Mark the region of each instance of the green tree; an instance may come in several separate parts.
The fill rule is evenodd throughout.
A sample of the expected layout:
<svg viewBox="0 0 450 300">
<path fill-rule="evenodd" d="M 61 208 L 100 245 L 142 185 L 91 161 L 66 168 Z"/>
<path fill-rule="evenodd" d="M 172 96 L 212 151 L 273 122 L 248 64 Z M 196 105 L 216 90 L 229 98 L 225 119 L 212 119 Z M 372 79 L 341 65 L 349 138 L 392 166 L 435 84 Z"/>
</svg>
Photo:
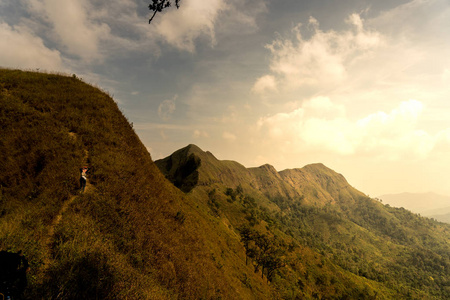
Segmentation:
<svg viewBox="0 0 450 300">
<path fill-rule="evenodd" d="M 241 242 L 243 242 L 246 253 L 246 266 L 248 262 L 248 257 L 251 257 L 253 251 L 251 246 L 250 245 L 251 241 L 253 240 L 254 230 L 253 230 L 247 226 L 244 226 L 239 229 L 239 230 L 241 237 Z"/>
<path fill-rule="evenodd" d="M 276 270 L 284 266 L 284 261 L 283 257 L 286 251 L 286 244 L 276 237 L 271 237 L 265 234 L 263 234 L 247 226 L 240 227 L 241 241 L 243 242 L 246 253 L 246 265 L 249 257 L 253 262 L 256 273 L 261 268 L 261 276 L 263 277 L 266 271 L 266 278 L 271 281 Z"/>
</svg>

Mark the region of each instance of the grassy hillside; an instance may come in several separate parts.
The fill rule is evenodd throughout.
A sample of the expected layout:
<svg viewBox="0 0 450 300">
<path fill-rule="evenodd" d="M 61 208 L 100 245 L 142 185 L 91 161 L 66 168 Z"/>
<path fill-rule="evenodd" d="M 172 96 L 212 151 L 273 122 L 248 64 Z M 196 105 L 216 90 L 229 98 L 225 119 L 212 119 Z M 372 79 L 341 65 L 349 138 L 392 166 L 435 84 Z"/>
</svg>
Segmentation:
<svg viewBox="0 0 450 300">
<path fill-rule="evenodd" d="M 353 299 L 450 299 L 450 226 L 414 214 L 404 209 L 398 209 L 386 206 L 351 187 L 343 176 L 321 164 L 309 165 L 303 168 L 278 172 L 269 165 L 247 169 L 236 163 L 219 161 L 213 156 L 202 151 L 196 146 L 191 145 L 176 152 L 176 155 L 156 162 L 157 166 L 170 178 L 165 162 L 171 160 L 171 172 L 175 172 L 178 167 L 176 158 L 182 153 L 189 153 L 190 158 L 196 160 L 196 167 L 190 170 L 204 180 L 191 188 L 187 196 L 205 207 L 209 207 L 209 213 L 233 230 L 240 233 L 249 259 L 257 272 L 270 281 L 272 286 L 280 296 L 286 299 L 298 298 Z M 278 266 L 272 273 L 271 264 Z"/>
<path fill-rule="evenodd" d="M 248 169 L 236 162 L 219 160 L 192 144 L 155 163 L 110 95 L 74 77 L 0 69 L 0 122 L 2 130 L 0 153 L 3 169 L 0 175 L 0 248 L 15 252 L 22 249 L 30 263 L 25 299 L 443 299 L 450 298 L 450 227 L 400 209 L 385 206 L 351 187 L 343 176 L 320 164 L 279 172 L 269 165 Z M 79 194 L 79 168 L 86 165 L 90 168 L 86 193 Z"/>
<path fill-rule="evenodd" d="M 269 285 L 245 263 L 245 253 L 236 233 L 207 214 L 194 202 L 163 177 L 128 122 L 109 95 L 73 77 L 0 69 L 0 120 L 2 135 L 0 142 L 0 158 L 3 167 L 0 173 L 0 248 L 15 251 L 22 250 L 30 262 L 29 283 L 24 296 L 28 299 L 266 299 L 274 298 Z M 84 165 L 90 168 L 87 191 L 83 194 L 78 193 L 79 168 Z"/>
</svg>

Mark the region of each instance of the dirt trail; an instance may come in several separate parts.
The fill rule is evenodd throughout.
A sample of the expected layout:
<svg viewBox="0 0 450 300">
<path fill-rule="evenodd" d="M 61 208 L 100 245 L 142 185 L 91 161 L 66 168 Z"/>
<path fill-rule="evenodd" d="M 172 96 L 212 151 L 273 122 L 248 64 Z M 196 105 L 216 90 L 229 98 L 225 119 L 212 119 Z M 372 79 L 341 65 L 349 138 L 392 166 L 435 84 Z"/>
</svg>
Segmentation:
<svg viewBox="0 0 450 300">
<path fill-rule="evenodd" d="M 57 226 L 58 226 L 62 219 L 62 217 L 64 213 L 70 205 L 77 197 L 78 196 L 73 196 L 67 200 L 63 205 L 50 226 L 47 235 L 46 244 L 50 249 L 52 243 L 55 232 L 56 225 Z"/>
<path fill-rule="evenodd" d="M 51 263 L 52 257 L 51 259 L 52 253 L 52 244 L 54 240 L 55 232 L 55 228 L 62 222 L 63 215 L 76 198 L 77 199 L 78 195 L 72 195 L 69 199 L 64 202 L 61 208 L 58 213 L 53 220 L 48 230 L 47 235 L 44 241 L 47 249 L 45 258 L 44 259 L 44 269 L 47 269 Z M 95 188 L 87 181 L 84 193 L 88 193 Z M 84 157 L 83 159 L 85 165 L 89 154 L 87 150 L 84 150 Z M 76 134 L 72 133 L 68 133 L 72 138 L 76 138 Z"/>
<path fill-rule="evenodd" d="M 54 240 L 55 232 L 56 227 L 61 223 L 63 216 L 63 215 L 69 207 L 74 201 L 74 200 L 78 198 L 78 195 L 72 195 L 68 200 L 64 202 L 60 210 L 53 220 L 53 221 L 48 230 L 47 235 L 45 239 L 45 244 L 47 249 L 47 253 L 45 258 L 44 259 L 44 269 L 46 269 L 50 266 L 52 259 L 52 244 Z M 94 188 L 91 184 L 87 183 L 86 188 L 84 193 L 87 193 L 94 189 Z"/>
</svg>

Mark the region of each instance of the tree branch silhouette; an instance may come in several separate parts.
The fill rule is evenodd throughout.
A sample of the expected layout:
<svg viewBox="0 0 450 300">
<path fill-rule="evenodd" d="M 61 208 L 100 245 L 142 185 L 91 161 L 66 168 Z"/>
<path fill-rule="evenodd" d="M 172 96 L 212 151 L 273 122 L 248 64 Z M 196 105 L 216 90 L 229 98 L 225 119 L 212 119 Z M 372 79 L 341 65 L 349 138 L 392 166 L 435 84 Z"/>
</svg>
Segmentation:
<svg viewBox="0 0 450 300">
<path fill-rule="evenodd" d="M 157 13 L 162 11 L 167 8 L 172 6 L 172 2 L 174 1 L 166 0 L 152 0 L 152 3 L 148 5 L 149 9 L 149 10 L 153 11 L 153 14 L 149 20 L 149 24 L 151 23 Z M 180 6 L 179 4 L 181 0 L 175 0 L 175 5 L 177 8 L 177 10 Z"/>
</svg>

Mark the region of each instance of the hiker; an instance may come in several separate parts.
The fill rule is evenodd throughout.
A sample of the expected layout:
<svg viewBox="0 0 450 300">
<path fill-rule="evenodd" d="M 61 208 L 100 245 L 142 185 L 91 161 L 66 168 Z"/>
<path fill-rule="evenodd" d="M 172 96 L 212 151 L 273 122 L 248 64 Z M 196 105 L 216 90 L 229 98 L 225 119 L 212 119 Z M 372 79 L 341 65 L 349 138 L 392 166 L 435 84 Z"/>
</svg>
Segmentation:
<svg viewBox="0 0 450 300">
<path fill-rule="evenodd" d="M 86 166 L 80 169 L 81 174 L 80 179 L 80 191 L 82 194 L 85 190 L 86 185 L 87 181 L 87 179 L 86 175 L 89 169 Z"/>
</svg>

